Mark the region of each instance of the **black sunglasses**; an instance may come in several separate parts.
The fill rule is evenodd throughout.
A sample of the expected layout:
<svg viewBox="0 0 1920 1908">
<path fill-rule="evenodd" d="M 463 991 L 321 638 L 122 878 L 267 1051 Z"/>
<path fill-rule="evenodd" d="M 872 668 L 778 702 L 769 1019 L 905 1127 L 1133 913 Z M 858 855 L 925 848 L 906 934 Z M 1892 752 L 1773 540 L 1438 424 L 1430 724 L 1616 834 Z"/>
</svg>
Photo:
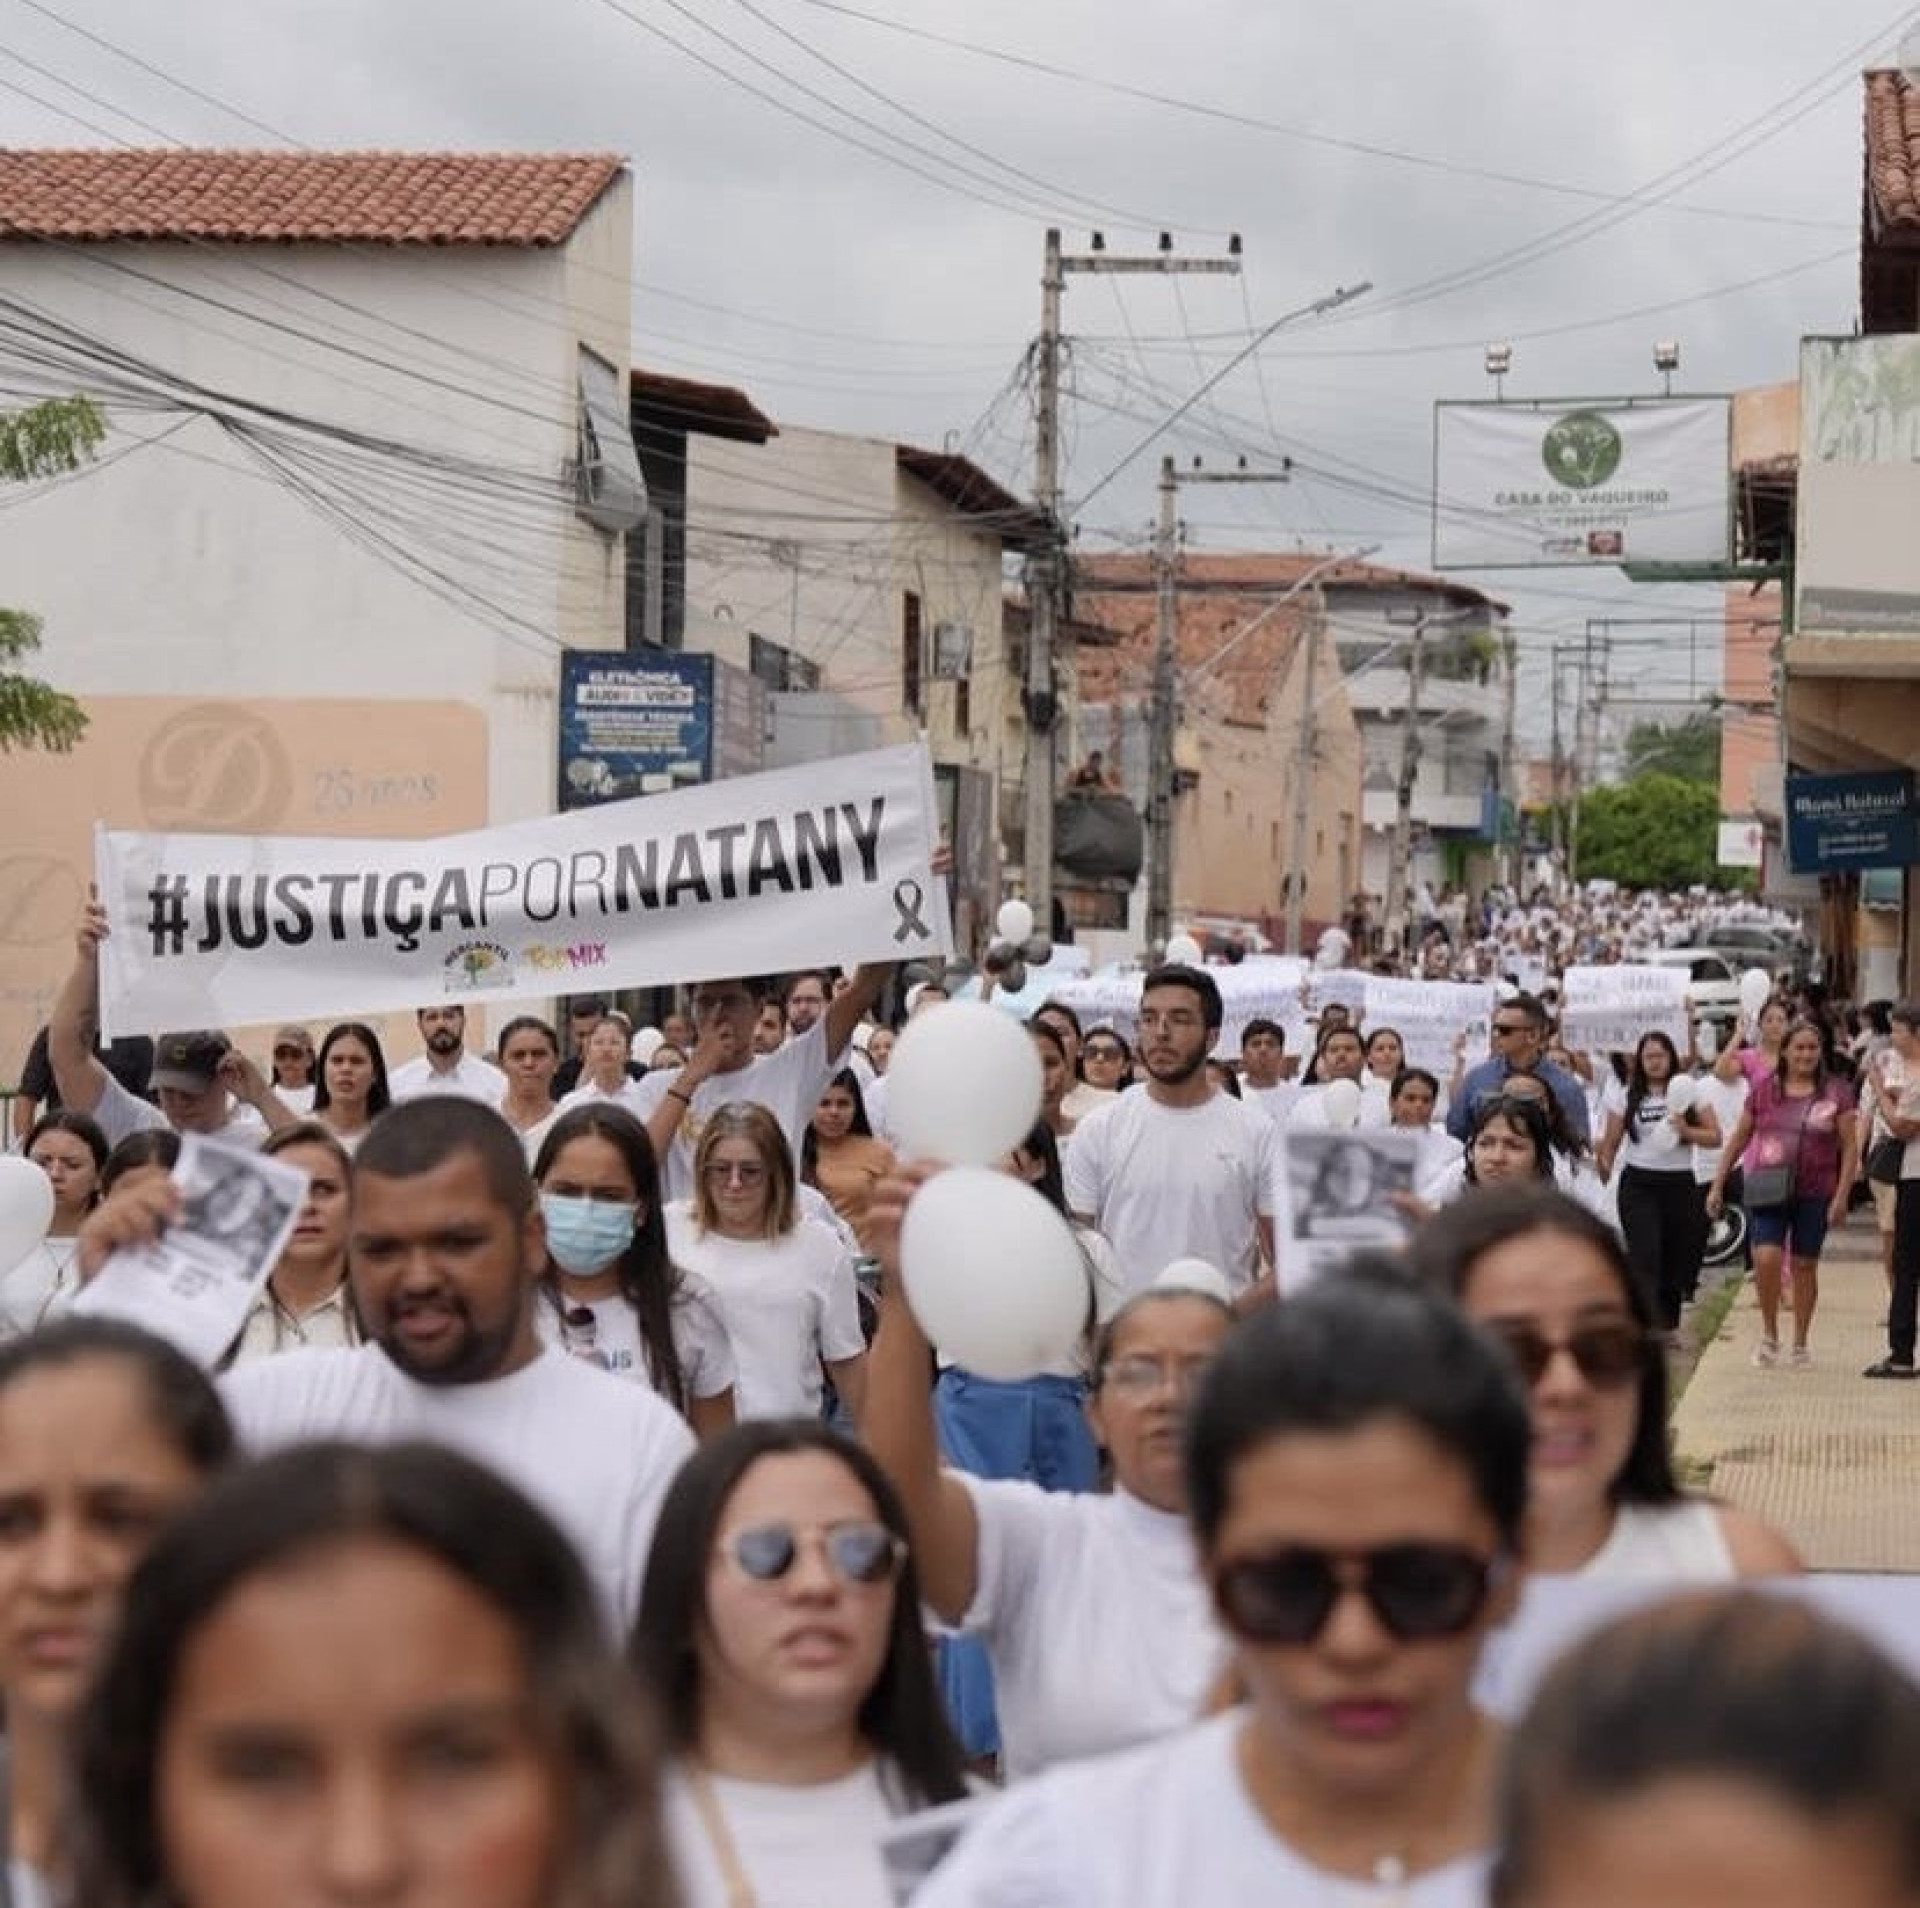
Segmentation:
<svg viewBox="0 0 1920 1908">
<path fill-rule="evenodd" d="M 1557 1350 L 1568 1352 L 1584 1380 L 1597 1389 L 1616 1389 L 1636 1379 L 1643 1370 L 1650 1341 L 1647 1332 L 1627 1319 L 1597 1321 L 1577 1327 L 1562 1340 L 1554 1341 L 1529 1325 L 1493 1322 L 1491 1328 L 1508 1349 L 1525 1383 L 1530 1387 L 1540 1382 Z"/>
<path fill-rule="evenodd" d="M 878 1522 L 854 1521 L 827 1526 L 818 1532 L 831 1570 L 846 1584 L 876 1585 L 893 1579 L 906 1555 L 905 1542 Z M 721 1541 L 720 1549 L 747 1578 L 757 1582 L 774 1582 L 788 1575 L 799 1557 L 802 1532 L 787 1523 L 768 1523 L 739 1529 Z"/>
<path fill-rule="evenodd" d="M 1357 1587 L 1380 1624 L 1399 1641 L 1433 1640 L 1456 1636 L 1471 1626 L 1484 1606 L 1502 1563 L 1460 1545 L 1408 1542 L 1360 1552 L 1336 1553 L 1300 1545 L 1226 1563 L 1214 1576 L 1215 1603 L 1226 1626 L 1247 1642 L 1301 1646 L 1312 1643 L 1326 1625 L 1344 1588 Z"/>
</svg>

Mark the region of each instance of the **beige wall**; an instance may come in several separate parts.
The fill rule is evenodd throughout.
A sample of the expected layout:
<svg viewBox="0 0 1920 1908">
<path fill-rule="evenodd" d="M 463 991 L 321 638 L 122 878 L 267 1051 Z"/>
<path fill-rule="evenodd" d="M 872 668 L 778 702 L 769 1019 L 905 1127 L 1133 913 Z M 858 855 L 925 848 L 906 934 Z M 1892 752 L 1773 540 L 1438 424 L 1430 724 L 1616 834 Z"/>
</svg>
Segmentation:
<svg viewBox="0 0 1920 1908">
<path fill-rule="evenodd" d="M 68 755 L 29 753 L 0 756 L 0 1081 L 11 1082 L 71 960 L 74 931 L 92 873 L 94 823 L 113 829 L 392 839 L 449 833 L 487 825 L 488 812 L 487 720 L 477 708 L 451 701 L 233 700 L 103 696 L 85 698 L 90 724 L 86 739 Z M 380 1027 L 391 1062 L 411 1056 L 418 1043 L 405 1016 Z M 264 1030 L 229 1029 L 258 1054 L 265 1052 Z"/>
<path fill-rule="evenodd" d="M 1733 586 L 1726 593 L 1723 686 L 1726 704 L 1722 716 L 1720 767 L 1721 814 L 1732 819 L 1758 813 L 1764 790 L 1776 786 L 1780 754 L 1780 735 L 1774 685 L 1774 649 L 1780 635 L 1781 599 L 1778 585 L 1768 585 L 1757 594 L 1745 587 Z"/>
</svg>

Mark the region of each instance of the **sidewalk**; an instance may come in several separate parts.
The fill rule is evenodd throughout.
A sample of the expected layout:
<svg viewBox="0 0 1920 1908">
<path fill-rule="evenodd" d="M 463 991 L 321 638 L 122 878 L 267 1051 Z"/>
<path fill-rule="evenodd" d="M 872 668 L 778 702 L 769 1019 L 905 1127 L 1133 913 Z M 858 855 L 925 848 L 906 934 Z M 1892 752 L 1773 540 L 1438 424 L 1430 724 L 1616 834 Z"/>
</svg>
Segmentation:
<svg viewBox="0 0 1920 1908">
<path fill-rule="evenodd" d="M 1811 1370 L 1756 1369 L 1749 1357 L 1761 1334 L 1750 1279 L 1743 1285 L 1716 1339 L 1706 1346 L 1673 1419 L 1676 1459 L 1687 1481 L 1759 1514 L 1789 1534 L 1813 1569 L 1920 1572 L 1920 1382 L 1866 1381 L 1859 1372 L 1885 1352 L 1885 1295 L 1871 1210 L 1861 1210 L 1830 1238 L 1821 1266 L 1821 1294 L 1809 1341 L 1816 1362 Z M 1783 1302 L 1782 1338 L 1790 1336 Z"/>
</svg>

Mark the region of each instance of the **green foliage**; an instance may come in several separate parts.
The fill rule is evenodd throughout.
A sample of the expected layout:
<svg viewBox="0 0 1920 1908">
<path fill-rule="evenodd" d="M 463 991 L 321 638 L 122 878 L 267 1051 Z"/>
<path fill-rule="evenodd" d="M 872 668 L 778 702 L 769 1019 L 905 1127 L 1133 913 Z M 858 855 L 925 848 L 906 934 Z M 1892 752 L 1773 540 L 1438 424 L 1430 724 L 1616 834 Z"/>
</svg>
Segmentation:
<svg viewBox="0 0 1920 1908">
<path fill-rule="evenodd" d="M 76 700 L 11 667 L 39 648 L 41 620 L 25 611 L 0 608 L 0 755 L 18 748 L 37 747 L 61 753 L 72 748 L 85 731 L 86 717 Z M 87 461 L 106 434 L 105 421 L 97 406 L 83 396 L 49 400 L 0 417 L 0 481 L 29 481 L 71 473 Z"/>
<path fill-rule="evenodd" d="M 1717 787 L 1669 773 L 1652 772 L 1586 792 L 1579 803 L 1579 879 L 1610 878 L 1628 887 L 1674 889 L 1695 883 L 1726 886 L 1727 872 L 1718 868 L 1716 856 L 1719 804 Z"/>
<path fill-rule="evenodd" d="M 1712 715 L 1696 714 L 1677 724 L 1643 722 L 1634 724 L 1626 738 L 1623 754 L 1625 770 L 1630 779 L 1646 773 L 1661 773 L 1692 782 L 1719 785 L 1721 725 Z"/>
</svg>

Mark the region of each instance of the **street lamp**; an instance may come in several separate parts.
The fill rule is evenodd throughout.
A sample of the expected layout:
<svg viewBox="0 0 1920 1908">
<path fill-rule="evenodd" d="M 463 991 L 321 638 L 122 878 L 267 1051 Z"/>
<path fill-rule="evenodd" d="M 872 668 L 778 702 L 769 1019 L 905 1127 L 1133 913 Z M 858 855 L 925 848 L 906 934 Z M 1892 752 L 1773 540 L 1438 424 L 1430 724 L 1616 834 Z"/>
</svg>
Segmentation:
<svg viewBox="0 0 1920 1908">
<path fill-rule="evenodd" d="M 1513 346 L 1508 342 L 1489 343 L 1484 349 L 1484 365 L 1487 374 L 1496 381 L 1496 401 L 1504 401 L 1504 379 L 1511 369 L 1513 357 Z"/>
<path fill-rule="evenodd" d="M 1662 340 L 1653 345 L 1653 361 L 1655 369 L 1663 375 L 1663 395 L 1671 397 L 1673 374 L 1680 366 L 1681 350 L 1678 340 Z"/>
</svg>

